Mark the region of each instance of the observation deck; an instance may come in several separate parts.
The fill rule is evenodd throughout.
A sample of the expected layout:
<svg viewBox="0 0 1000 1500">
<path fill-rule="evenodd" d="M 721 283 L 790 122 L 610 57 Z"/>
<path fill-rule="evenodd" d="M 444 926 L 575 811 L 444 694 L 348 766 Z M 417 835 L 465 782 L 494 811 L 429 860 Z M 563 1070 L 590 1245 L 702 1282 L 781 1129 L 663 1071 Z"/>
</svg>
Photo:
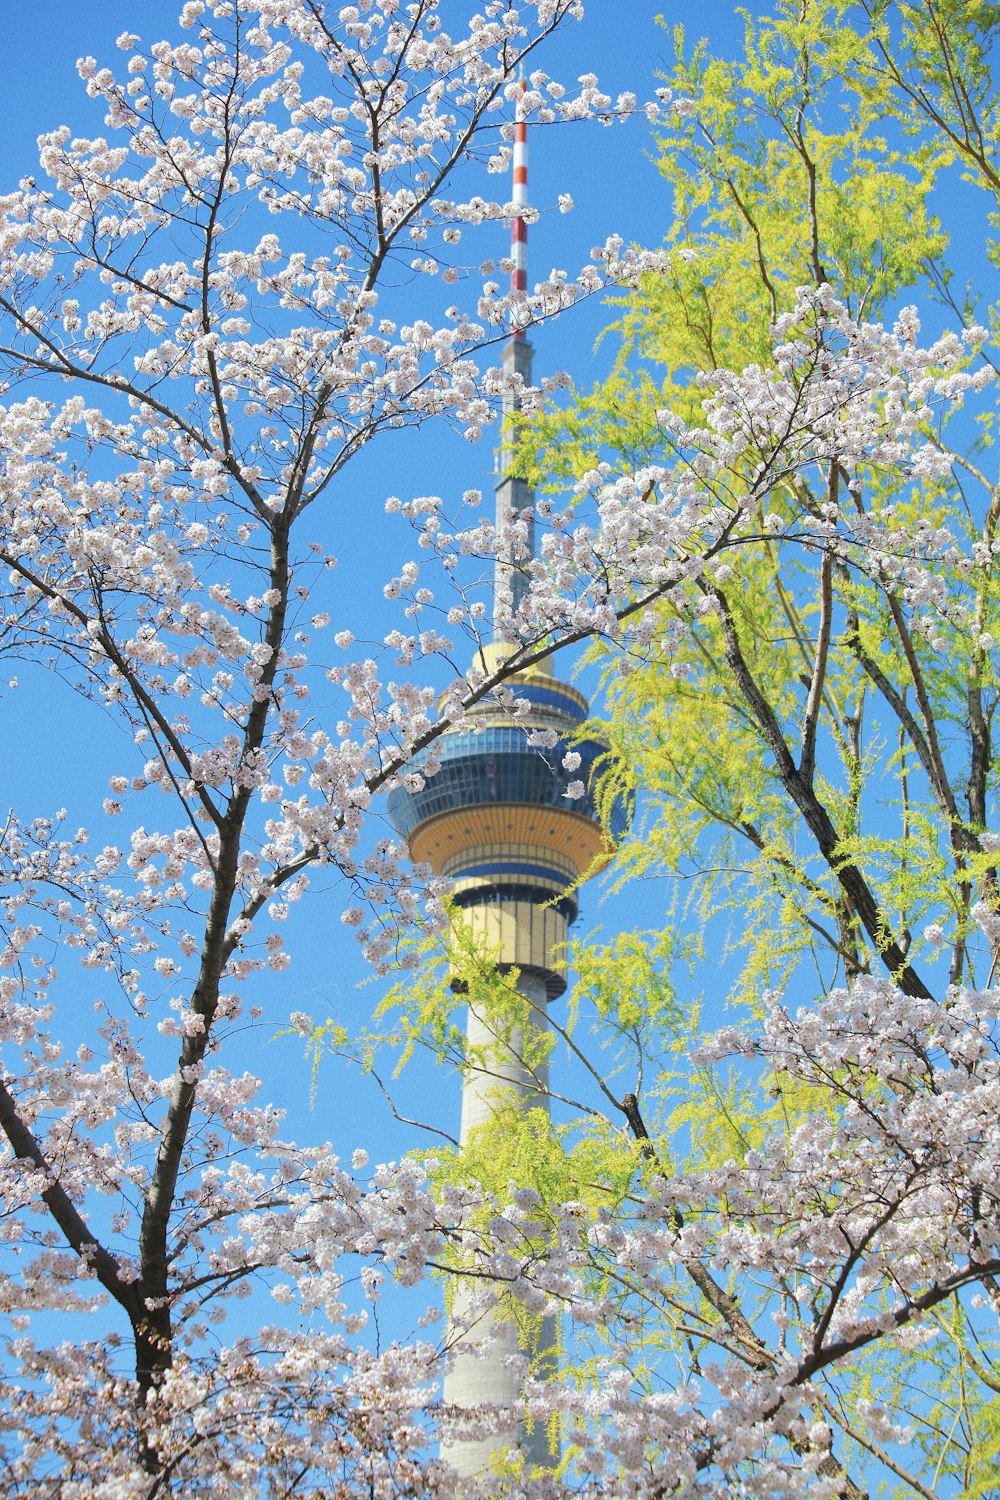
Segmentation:
<svg viewBox="0 0 1000 1500">
<path fill-rule="evenodd" d="M 465 729 L 446 733 L 436 747 L 441 766 L 417 792 L 398 787 L 388 795 L 388 814 L 398 834 L 407 840 L 411 858 L 453 881 L 453 898 L 483 946 L 498 950 L 501 968 L 515 967 L 542 980 L 548 1000 L 558 997 L 567 987 L 563 954 L 569 926 L 577 914 L 576 886 L 607 861 L 614 843 L 626 831 L 628 819 L 624 803 L 615 803 L 605 829 L 599 810 L 599 763 L 608 746 L 598 738 L 576 738 L 588 714 L 587 699 L 538 665 L 507 680 L 506 686 L 531 705 L 528 714 L 515 720 L 504 706 L 489 700 L 476 710 L 483 727 L 477 732 Z M 552 730 L 558 738 L 552 749 L 529 746 L 529 732 L 538 729 Z M 492 669 L 502 660 L 503 646 L 485 647 L 487 666 Z M 569 772 L 561 763 L 570 750 L 580 756 L 580 766 Z M 568 787 L 580 780 L 586 789 L 582 798 L 568 798 Z M 420 773 L 429 756 L 416 755 L 408 768 Z"/>
</svg>

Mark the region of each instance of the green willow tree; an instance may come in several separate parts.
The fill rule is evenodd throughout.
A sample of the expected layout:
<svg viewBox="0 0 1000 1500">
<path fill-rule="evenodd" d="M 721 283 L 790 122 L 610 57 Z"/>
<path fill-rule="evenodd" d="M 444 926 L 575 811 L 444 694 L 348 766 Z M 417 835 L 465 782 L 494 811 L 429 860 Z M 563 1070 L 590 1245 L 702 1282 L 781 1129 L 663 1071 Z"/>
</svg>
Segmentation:
<svg viewBox="0 0 1000 1500">
<path fill-rule="evenodd" d="M 637 1188 L 620 1180 L 626 1133 L 653 1167 L 700 1173 L 753 1152 L 771 1131 L 790 1129 L 817 1110 L 835 1119 L 850 1090 L 834 1077 L 818 1090 L 776 1073 L 729 1075 L 684 1065 L 702 997 L 723 988 L 744 1016 L 777 989 L 794 1008 L 866 976 L 889 977 L 911 998 L 943 994 L 949 983 L 991 988 L 998 974 L 998 940 L 980 929 L 998 909 L 996 813 L 1000 495 L 994 397 L 925 434 L 951 458 L 946 474 L 925 478 L 864 464 L 773 476 L 754 542 L 742 541 L 659 606 L 649 645 L 622 666 L 614 644 L 592 656 L 606 667 L 603 732 L 614 750 L 606 795 L 638 798 L 634 835 L 618 852 L 617 879 L 661 882 L 669 934 L 652 938 L 641 961 L 634 945 L 576 951 L 577 999 L 566 1031 L 610 1090 L 606 1124 L 567 1125 L 558 1147 L 574 1187 L 593 1202 L 616 1196 L 627 1216 Z M 622 304 L 612 331 L 621 347 L 611 376 L 535 424 L 536 481 L 557 490 L 602 464 L 625 473 L 672 457 L 666 413 L 697 425 L 715 397 L 715 371 L 773 370 L 773 327 L 804 287 L 830 293 L 860 321 L 891 322 L 916 303 L 925 339 L 945 328 L 1000 322 L 1000 99 L 994 74 L 1000 7 L 957 0 L 854 4 L 788 0 L 746 28 L 744 57 L 727 62 L 675 32 L 676 65 L 665 81 L 684 103 L 655 141 L 671 211 L 667 268 Z M 1000 1288 L 990 1282 L 985 1311 L 958 1297 L 931 1316 L 915 1345 L 885 1344 L 832 1375 L 815 1414 L 838 1434 L 840 1493 L 994 1495 L 1000 1454 Z M 756 1288 L 743 1277 L 708 1285 L 688 1264 L 659 1306 L 629 1304 L 627 1281 L 608 1265 L 593 1270 L 623 1302 L 621 1329 L 638 1377 L 654 1383 L 672 1361 L 692 1367 L 722 1340 L 752 1368 L 772 1357 L 754 1330 L 778 1311 L 779 1326 L 802 1330 L 817 1307 L 797 1274 Z M 860 565 L 816 526 L 839 510 L 900 528 L 900 565 Z M 926 536 L 933 559 L 918 573 L 904 566 L 905 536 Z M 763 458 L 750 441 L 743 480 L 749 494 Z M 617 1047 L 615 1064 L 587 1051 L 593 1034 Z M 691 956 L 723 947 L 728 959 L 721 970 Z M 896 1416 L 910 1435 L 880 1431 L 880 1411 Z M 998 342 L 988 336 L 978 357 L 994 365 Z M 734 1210 L 719 1202 L 718 1244 Z M 657 1003 L 629 1004 L 642 987 Z"/>
<path fill-rule="evenodd" d="M 835 464 L 810 485 L 800 476 L 775 476 L 756 545 L 739 544 L 693 592 L 661 607 L 660 626 L 679 644 L 680 661 L 665 673 L 655 646 L 624 676 L 608 679 L 611 732 L 628 787 L 644 794 L 641 832 L 621 854 L 626 873 L 671 869 L 694 873 L 703 919 L 724 908 L 739 913 L 733 943 L 745 954 L 738 988 L 748 996 L 810 964 L 826 985 L 862 972 L 886 973 L 916 992 L 943 925 L 949 939 L 950 979 L 986 982 L 995 954 L 977 955 L 969 941 L 969 909 L 997 892 L 988 828 L 994 763 L 996 563 L 1000 500 L 993 449 L 995 412 L 989 408 L 928 434 L 951 458 L 950 477 L 922 481 L 888 469 L 849 475 Z M 826 288 L 858 318 L 891 321 L 904 304 L 919 302 L 925 330 L 995 320 L 1000 246 L 991 231 L 1000 203 L 996 158 L 1000 111 L 990 69 L 998 8 L 971 4 L 816 4 L 802 0 L 747 28 L 745 59 L 721 62 L 677 34 L 678 62 L 669 83 L 688 102 L 676 127 L 656 141 L 673 204 L 669 268 L 624 305 L 616 329 L 622 347 L 612 377 L 538 424 L 538 475 L 564 481 L 604 461 L 631 468 L 669 453 L 658 412 L 695 420 L 713 398 L 712 372 L 769 365 L 772 326 L 805 286 Z M 890 570 L 865 576 L 807 533 L 826 506 L 897 519 L 901 531 L 959 525 L 969 550 L 942 557 L 926 599 Z"/>
</svg>

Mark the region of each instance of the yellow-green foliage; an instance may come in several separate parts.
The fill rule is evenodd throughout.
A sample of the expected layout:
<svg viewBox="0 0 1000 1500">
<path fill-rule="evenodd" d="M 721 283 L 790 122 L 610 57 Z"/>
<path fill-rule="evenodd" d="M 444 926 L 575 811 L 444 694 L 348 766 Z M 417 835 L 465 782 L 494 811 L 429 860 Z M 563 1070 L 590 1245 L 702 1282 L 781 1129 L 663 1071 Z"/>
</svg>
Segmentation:
<svg viewBox="0 0 1000 1500">
<path fill-rule="evenodd" d="M 958 313 L 946 258 L 949 235 L 937 218 L 939 183 L 956 165 L 998 200 L 991 155 L 1000 130 L 989 65 L 996 11 L 984 6 L 854 5 L 795 0 L 757 22 L 747 18 L 744 57 L 723 62 L 676 31 L 672 94 L 692 105 L 657 135 L 660 166 L 671 193 L 667 269 L 618 306 L 619 357 L 607 381 L 539 422 L 535 434 L 538 469 L 560 482 L 607 459 L 627 465 L 665 454 L 651 415 L 657 405 L 697 422 L 705 391 L 692 374 L 769 362 L 772 318 L 790 307 L 799 286 L 825 281 L 858 317 L 888 316 L 906 293 L 929 295 Z M 732 990 L 745 1002 L 782 983 L 805 961 L 825 983 L 857 962 L 858 925 L 839 888 L 835 864 L 820 855 L 776 775 L 773 756 L 731 675 L 716 616 L 700 614 L 694 587 L 659 608 L 669 670 L 653 647 L 648 667 L 607 683 L 608 733 L 619 770 L 605 794 L 641 789 L 638 834 L 620 854 L 624 874 L 673 877 L 671 909 L 696 930 L 726 925 L 728 951 L 743 955 Z M 840 501 L 907 531 L 947 524 L 965 546 L 958 568 L 932 564 L 954 614 L 942 613 L 936 642 L 900 629 L 886 602 L 884 581 L 838 564 L 833 580 L 833 630 L 818 732 L 818 787 L 840 835 L 841 858 L 860 863 L 908 945 L 934 910 L 951 914 L 959 942 L 967 929 L 969 872 L 984 873 L 991 856 L 974 850 L 954 858 L 965 808 L 947 809 L 851 643 L 857 641 L 917 718 L 932 714 L 945 755 L 955 725 L 966 728 L 970 687 L 991 695 L 995 687 L 996 576 L 972 555 L 983 528 L 981 497 L 973 506 L 951 483 L 913 485 L 903 476 L 860 466 Z M 724 588 L 744 653 L 788 743 L 796 750 L 821 614 L 815 549 L 776 548 L 762 540 L 724 558 L 735 572 Z M 766 501 L 789 535 L 807 535 L 831 478 L 818 473 L 778 485 Z M 878 779 L 881 811 L 873 820 L 862 790 Z M 968 104 L 947 103 L 957 62 Z M 740 473 L 732 472 L 731 495 L 738 500 Z M 961 786 L 962 766 L 951 763 L 952 781 Z M 968 484 L 982 478 L 966 461 Z"/>
<path fill-rule="evenodd" d="M 666 405 L 690 421 L 698 420 L 704 395 L 691 376 L 701 371 L 768 363 L 771 322 L 794 303 L 797 288 L 827 279 L 857 316 L 878 316 L 909 287 L 916 287 L 945 252 L 948 236 L 929 205 L 935 181 L 955 155 L 946 136 L 906 138 L 888 90 L 875 83 L 880 64 L 873 33 L 858 23 L 857 6 L 794 1 L 755 23 L 747 18 L 745 56 L 737 62 L 712 58 L 703 43 L 689 47 L 681 28 L 672 32 L 677 64 L 667 78 L 675 96 L 696 102 L 696 112 L 657 133 L 656 148 L 665 185 L 663 225 L 651 225 L 651 239 L 663 238 L 670 264 L 622 306 L 615 330 L 622 347 L 612 375 L 590 392 L 575 391 L 569 409 L 551 412 L 536 425 L 538 478 L 560 481 L 581 474 L 610 453 L 633 468 L 660 448 L 654 411 Z"/>
</svg>

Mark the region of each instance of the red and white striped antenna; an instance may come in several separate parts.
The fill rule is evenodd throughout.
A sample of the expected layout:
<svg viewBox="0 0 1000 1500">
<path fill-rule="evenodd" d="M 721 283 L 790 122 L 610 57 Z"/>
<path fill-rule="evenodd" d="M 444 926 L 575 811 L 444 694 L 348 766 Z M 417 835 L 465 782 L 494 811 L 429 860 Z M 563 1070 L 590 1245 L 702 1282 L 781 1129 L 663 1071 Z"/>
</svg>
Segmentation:
<svg viewBox="0 0 1000 1500">
<path fill-rule="evenodd" d="M 527 222 L 522 212 L 528 208 L 527 185 L 528 163 L 527 126 L 522 102 L 527 89 L 522 66 L 516 98 L 515 113 L 515 131 L 513 155 L 513 184 L 512 201 L 514 212 L 511 225 L 511 292 L 517 296 L 527 292 Z M 524 339 L 524 330 L 515 323 L 512 335 L 517 339 Z"/>
</svg>

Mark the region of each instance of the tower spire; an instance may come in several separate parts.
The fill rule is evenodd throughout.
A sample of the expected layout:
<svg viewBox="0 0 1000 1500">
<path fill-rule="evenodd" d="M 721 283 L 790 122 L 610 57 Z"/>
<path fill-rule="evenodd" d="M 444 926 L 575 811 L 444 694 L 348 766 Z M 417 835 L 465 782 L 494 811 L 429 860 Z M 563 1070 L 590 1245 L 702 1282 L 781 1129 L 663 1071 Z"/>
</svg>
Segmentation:
<svg viewBox="0 0 1000 1500">
<path fill-rule="evenodd" d="M 512 196 L 511 245 L 511 291 L 514 301 L 511 335 L 504 350 L 503 369 L 506 378 L 502 417 L 502 434 L 496 495 L 496 524 L 498 535 L 519 518 L 522 530 L 519 540 L 509 539 L 497 549 L 494 580 L 494 640 L 504 640 L 509 619 L 516 614 L 527 593 L 530 578 L 525 565 L 534 554 L 534 492 L 517 470 L 518 439 L 516 421 L 521 408 L 520 391 L 531 385 L 533 351 L 522 326 L 527 288 L 527 254 L 528 162 L 527 125 L 523 101 L 527 89 L 522 70 L 516 98 Z"/>
</svg>

